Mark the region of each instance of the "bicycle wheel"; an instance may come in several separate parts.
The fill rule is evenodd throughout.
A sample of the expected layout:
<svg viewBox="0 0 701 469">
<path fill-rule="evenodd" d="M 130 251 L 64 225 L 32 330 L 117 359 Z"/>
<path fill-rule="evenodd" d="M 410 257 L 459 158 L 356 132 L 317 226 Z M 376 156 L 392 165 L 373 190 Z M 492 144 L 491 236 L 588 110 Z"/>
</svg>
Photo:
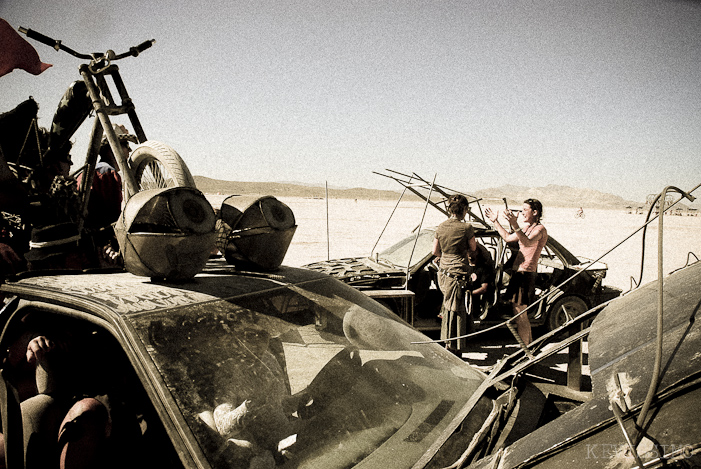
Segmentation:
<svg viewBox="0 0 701 469">
<path fill-rule="evenodd" d="M 138 190 L 159 189 L 179 186 L 196 187 L 193 177 L 183 160 L 173 148 L 163 143 L 149 140 L 136 147 L 130 156 L 132 169 Z"/>
</svg>

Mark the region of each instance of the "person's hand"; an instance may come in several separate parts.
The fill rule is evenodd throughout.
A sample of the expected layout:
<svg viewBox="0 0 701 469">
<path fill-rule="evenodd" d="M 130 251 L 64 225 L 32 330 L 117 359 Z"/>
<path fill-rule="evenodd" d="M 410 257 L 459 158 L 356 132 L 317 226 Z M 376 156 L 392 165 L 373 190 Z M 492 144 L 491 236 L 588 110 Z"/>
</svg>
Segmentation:
<svg viewBox="0 0 701 469">
<path fill-rule="evenodd" d="M 47 353 L 55 348 L 56 344 L 45 336 L 38 336 L 31 340 L 27 346 L 26 357 L 28 364 L 35 364 L 43 359 Z"/>
<path fill-rule="evenodd" d="M 485 211 L 485 213 L 489 219 L 490 220 L 494 223 L 497 219 L 499 214 L 499 211 L 498 210 L 494 211 L 490 209 L 492 208 L 487 208 Z"/>
<path fill-rule="evenodd" d="M 100 252 L 101 267 L 106 268 L 119 267 L 122 261 L 120 252 L 118 250 L 114 250 L 110 245 L 105 245 Z"/>
<path fill-rule="evenodd" d="M 504 215 L 506 219 L 512 227 L 513 228 L 516 223 L 517 219 L 517 216 L 510 210 L 504 210 Z"/>
<path fill-rule="evenodd" d="M 3 265 L 0 270 L 10 272 L 14 274 L 21 268 L 22 264 L 22 260 L 9 245 L 0 242 L 0 261 Z"/>
</svg>

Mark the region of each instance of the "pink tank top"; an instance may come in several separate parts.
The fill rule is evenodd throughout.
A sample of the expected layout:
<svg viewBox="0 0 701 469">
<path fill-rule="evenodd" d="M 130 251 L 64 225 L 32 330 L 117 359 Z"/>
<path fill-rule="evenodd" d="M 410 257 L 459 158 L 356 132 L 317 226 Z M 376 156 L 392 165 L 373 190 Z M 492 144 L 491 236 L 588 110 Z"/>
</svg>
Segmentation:
<svg viewBox="0 0 701 469">
<path fill-rule="evenodd" d="M 542 228 L 542 234 L 538 241 L 530 243 L 526 245 L 519 240 L 519 252 L 515 261 L 518 271 L 529 272 L 536 272 L 539 258 L 543 248 L 545 246 L 548 237 L 547 232 L 544 226 L 540 225 Z M 538 224 L 528 226 L 524 231 L 524 234 L 528 237 Z"/>
</svg>

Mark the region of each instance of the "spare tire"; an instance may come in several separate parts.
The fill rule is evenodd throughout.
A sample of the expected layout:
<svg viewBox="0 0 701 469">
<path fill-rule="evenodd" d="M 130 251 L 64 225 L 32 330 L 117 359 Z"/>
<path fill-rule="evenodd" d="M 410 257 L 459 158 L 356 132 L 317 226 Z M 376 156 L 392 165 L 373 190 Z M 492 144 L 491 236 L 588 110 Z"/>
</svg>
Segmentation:
<svg viewBox="0 0 701 469">
<path fill-rule="evenodd" d="M 153 189 L 160 189 L 179 186 L 190 187 L 196 187 L 194 180 L 187 166 L 175 150 L 167 144 L 149 140 L 137 146 L 130 155 L 131 165 L 138 191 Z"/>
</svg>

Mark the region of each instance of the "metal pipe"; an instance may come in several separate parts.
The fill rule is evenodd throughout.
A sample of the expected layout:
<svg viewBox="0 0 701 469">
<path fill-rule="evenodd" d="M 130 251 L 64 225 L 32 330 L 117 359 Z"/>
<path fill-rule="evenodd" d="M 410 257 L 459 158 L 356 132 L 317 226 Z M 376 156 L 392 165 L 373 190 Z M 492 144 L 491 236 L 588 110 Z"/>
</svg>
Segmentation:
<svg viewBox="0 0 701 469">
<path fill-rule="evenodd" d="M 426 212 L 430 198 L 432 194 L 435 181 L 437 174 L 436 173 L 430 187 L 429 195 L 428 195 L 424 209 L 421 221 L 417 230 L 413 246 L 407 263 L 406 272 L 406 276 L 405 289 L 408 290 L 409 277 L 410 271 L 411 262 L 415 249 L 421 230 L 425 217 Z"/>
<path fill-rule="evenodd" d="M 656 204 L 660 197 L 660 194 L 654 199 L 652 200 L 646 218 L 646 223 L 641 227 L 643 230 L 642 237 L 640 277 L 637 283 L 635 279 L 631 279 L 638 287 L 642 282 L 644 269 L 645 247 L 646 234 L 648 225 L 657 218 L 657 216 L 650 218 Z M 692 197 L 689 201 L 694 199 L 690 194 L 697 190 L 701 185 L 701 183 L 686 193 L 678 189 L 677 189 L 683 196 L 666 208 L 664 206 L 664 201 L 660 202 L 662 210 L 659 213 L 668 210 L 672 208 L 676 205 L 685 197 Z M 639 228 L 635 233 L 641 229 Z"/>
<path fill-rule="evenodd" d="M 371 256 L 372 257 L 379 242 L 391 220 L 398 206 L 405 194 L 407 189 L 405 186 L 394 208 L 380 234 L 372 249 L 370 254 Z"/>
<path fill-rule="evenodd" d="M 115 132 L 110 121 L 101 98 L 92 80 L 92 76 L 87 65 L 80 66 L 80 72 L 87 86 L 92 102 L 93 108 L 102 126 L 104 134 L 108 141 L 121 171 L 121 176 L 125 187 L 124 194 L 124 203 L 126 203 L 130 197 L 138 192 L 137 184 L 133 175 L 128 166 L 127 161 L 122 152 L 120 144 Z"/>
<path fill-rule="evenodd" d="M 663 315 L 664 309 L 664 281 L 663 258 L 663 237 L 664 203 L 666 196 L 668 190 L 674 190 L 678 192 L 683 196 L 679 199 L 686 197 L 693 202 L 694 197 L 673 186 L 666 186 L 659 197 L 661 206 L 659 213 L 658 236 L 658 290 L 657 313 L 657 330 L 656 351 L 653 372 L 645 401 L 637 420 L 637 427 L 640 429 L 636 438 L 636 446 L 640 441 L 646 417 L 659 385 L 662 356 L 664 327 Z"/>
<path fill-rule="evenodd" d="M 639 467 L 644 467 L 643 463 L 638 453 L 636 448 L 638 444 L 634 444 L 624 426 L 622 411 L 616 402 L 612 400 L 610 402 L 613 412 L 616 421 L 621 429 L 627 444 L 635 460 Z"/>
<path fill-rule="evenodd" d="M 330 234 L 329 229 L 330 231 L 329 224 L 329 202 L 328 187 L 328 183 L 326 180 L 325 184 L 326 214 L 326 224 L 327 246 L 327 260 L 330 260 Z"/>
</svg>

